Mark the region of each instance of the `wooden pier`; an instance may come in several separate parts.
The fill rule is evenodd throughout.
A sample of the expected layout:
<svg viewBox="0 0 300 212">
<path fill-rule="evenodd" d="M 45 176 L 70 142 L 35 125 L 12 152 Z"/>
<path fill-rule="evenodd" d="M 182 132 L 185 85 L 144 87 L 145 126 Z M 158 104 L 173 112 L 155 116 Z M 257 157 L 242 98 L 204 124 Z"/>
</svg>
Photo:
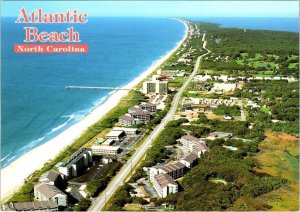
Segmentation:
<svg viewBox="0 0 300 212">
<path fill-rule="evenodd" d="M 85 89 L 100 90 L 133 90 L 128 88 L 110 87 L 104 87 L 88 86 L 65 86 L 66 89 Z"/>
</svg>

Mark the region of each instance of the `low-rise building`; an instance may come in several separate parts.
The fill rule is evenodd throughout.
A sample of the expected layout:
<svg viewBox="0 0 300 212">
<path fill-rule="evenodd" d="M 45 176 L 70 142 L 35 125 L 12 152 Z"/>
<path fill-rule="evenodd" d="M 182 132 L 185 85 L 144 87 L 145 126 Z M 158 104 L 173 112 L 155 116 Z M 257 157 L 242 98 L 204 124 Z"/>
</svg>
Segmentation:
<svg viewBox="0 0 300 212">
<path fill-rule="evenodd" d="M 190 169 L 191 168 L 192 168 L 194 164 L 195 164 L 198 159 L 198 156 L 196 154 L 192 153 L 190 154 L 186 156 L 185 156 L 178 161 L 180 162 L 186 166 L 186 167 Z"/>
<path fill-rule="evenodd" d="M 186 167 L 183 163 L 179 162 L 173 162 L 164 166 L 160 169 L 159 170 L 160 173 L 164 173 L 169 175 L 170 176 L 174 179 L 176 179 L 182 177 L 187 171 Z"/>
<path fill-rule="evenodd" d="M 13 202 L 6 204 L 2 205 L 2 211 L 58 211 L 58 205 L 54 201 L 50 200 L 46 201 L 37 201 L 31 202 L 13 203 Z"/>
<path fill-rule="evenodd" d="M 145 110 L 144 110 L 138 106 L 134 106 L 128 109 L 128 113 L 133 117 L 139 119 L 143 122 L 150 120 L 151 116 L 151 113 L 149 111 Z"/>
<path fill-rule="evenodd" d="M 125 114 L 125 115 L 120 116 L 118 120 L 119 124 L 121 124 L 123 126 L 131 126 L 135 125 L 140 124 L 141 121 L 139 121 L 141 120 L 133 117 L 129 114 Z"/>
<path fill-rule="evenodd" d="M 40 183 L 34 186 L 34 195 L 36 200 L 41 201 L 49 201 L 49 200 L 54 202 L 59 206 L 61 206 L 66 207 L 68 203 L 67 199 L 67 195 L 56 187 L 57 186 L 46 184 L 48 183 Z"/>
<path fill-rule="evenodd" d="M 107 140 L 108 139 L 119 141 L 122 140 L 122 139 L 125 135 L 124 131 L 120 130 L 111 130 L 106 136 Z"/>
<path fill-rule="evenodd" d="M 107 139 L 100 145 L 105 146 L 110 146 L 116 141 L 112 139 L 111 139 Z"/>
<path fill-rule="evenodd" d="M 138 106 L 144 110 L 146 110 L 150 112 L 156 112 L 157 109 L 155 104 L 148 102 L 143 102 Z"/>
<path fill-rule="evenodd" d="M 196 154 L 199 158 L 200 158 L 202 154 L 203 154 L 207 151 L 210 151 L 209 146 L 208 148 L 205 142 L 205 141 L 190 135 L 186 135 L 182 137 L 179 140 L 183 145 L 186 148 L 192 153 Z"/>
<path fill-rule="evenodd" d="M 52 169 L 53 170 L 50 170 L 46 172 L 39 178 L 39 182 L 44 183 L 42 182 L 52 185 L 56 185 L 54 186 L 62 185 L 60 184 L 64 181 L 63 180 L 60 174 L 56 171 Z"/>
<path fill-rule="evenodd" d="M 95 145 L 91 147 L 92 153 L 94 155 L 103 155 L 116 156 L 120 151 L 120 146 L 105 146 L 99 145 Z"/>
<path fill-rule="evenodd" d="M 64 179 L 69 179 L 77 176 L 81 174 L 79 173 L 83 173 L 84 169 L 88 167 L 91 164 L 92 160 L 92 153 L 91 149 L 85 148 L 83 148 L 74 153 L 68 160 L 59 167 L 59 173 L 61 173 L 64 177 Z"/>
<path fill-rule="evenodd" d="M 190 148 L 193 143 L 204 143 L 206 142 L 202 140 L 193 136 L 189 135 L 184 135 L 186 136 L 182 136 L 179 140 L 180 142 L 185 148 L 190 149 Z"/>
<path fill-rule="evenodd" d="M 178 185 L 169 175 L 165 174 L 158 174 L 160 175 L 156 175 L 151 181 L 154 187 L 158 194 L 161 198 L 165 198 L 168 194 L 173 193 L 177 193 L 178 191 Z"/>
<path fill-rule="evenodd" d="M 152 178 L 159 174 L 167 174 L 170 176 L 174 179 L 180 178 L 181 177 L 186 173 L 187 169 L 187 168 L 183 163 L 176 161 L 163 166 L 151 167 L 150 166 L 149 171 L 150 179 L 154 179 Z"/>
<path fill-rule="evenodd" d="M 119 127 L 113 127 L 113 130 L 118 130 L 116 131 L 120 130 L 118 131 L 125 131 L 123 132 L 127 135 L 125 136 L 134 136 L 138 134 L 138 130 L 137 128 L 133 128 Z"/>
</svg>

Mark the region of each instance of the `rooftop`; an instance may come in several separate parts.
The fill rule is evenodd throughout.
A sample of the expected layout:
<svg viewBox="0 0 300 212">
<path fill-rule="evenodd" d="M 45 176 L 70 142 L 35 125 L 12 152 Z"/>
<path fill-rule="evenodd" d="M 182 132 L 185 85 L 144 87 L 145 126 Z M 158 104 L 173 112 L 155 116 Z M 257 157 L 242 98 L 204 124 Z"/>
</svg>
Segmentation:
<svg viewBox="0 0 300 212">
<path fill-rule="evenodd" d="M 53 170 L 52 170 L 45 172 L 40 178 L 40 180 L 44 179 L 48 179 L 49 181 L 54 182 L 56 181 L 60 174 L 57 172 Z"/>
<path fill-rule="evenodd" d="M 66 162 L 62 164 L 63 167 L 69 165 L 67 164 L 72 164 L 77 158 L 77 157 L 81 155 L 87 151 L 89 150 L 87 148 L 83 148 L 81 149 L 80 149 L 73 154 Z"/>
<path fill-rule="evenodd" d="M 190 135 L 186 135 L 180 138 L 186 140 L 191 141 L 198 142 L 200 139 Z"/>
<path fill-rule="evenodd" d="M 118 118 L 121 119 L 128 121 L 133 121 L 134 119 L 134 118 L 128 115 L 123 115 Z"/>
<path fill-rule="evenodd" d="M 163 188 L 164 187 L 168 186 L 169 184 L 176 185 L 178 184 L 172 179 L 172 177 L 166 174 L 160 174 L 155 176 L 154 177 L 160 186 L 161 187 Z"/>
<path fill-rule="evenodd" d="M 39 191 L 41 194 L 47 198 L 50 198 L 54 196 L 59 194 L 62 195 L 67 195 L 64 193 L 55 186 L 44 183 L 41 183 L 35 186 L 35 190 Z"/>
<path fill-rule="evenodd" d="M 190 163 L 192 163 L 199 158 L 198 157 L 196 154 L 192 153 L 182 158 L 181 160 L 184 160 Z"/>
<path fill-rule="evenodd" d="M 107 146 L 95 145 L 90 148 L 97 150 L 96 149 L 106 150 L 110 150 L 115 151 L 121 148 L 119 147 L 121 146 Z"/>
<path fill-rule="evenodd" d="M 114 130 L 110 131 L 106 136 L 108 137 L 109 136 L 119 136 L 123 134 L 125 132 L 121 130 Z"/>
<path fill-rule="evenodd" d="M 13 203 L 11 203 L 3 205 L 4 212 L 5 211 L 28 211 L 39 210 L 52 209 L 56 209 L 58 206 L 55 202 L 51 201 L 35 201 L 33 202 Z"/>
<path fill-rule="evenodd" d="M 133 128 L 119 127 L 113 127 L 113 130 L 118 130 L 125 131 L 129 132 L 128 131 L 134 132 L 138 130 L 137 128 Z"/>
<path fill-rule="evenodd" d="M 185 166 L 185 165 L 180 162 L 174 162 L 176 163 L 172 163 L 168 164 L 161 168 L 163 170 L 167 172 L 167 173 L 178 170 L 186 167 Z"/>
</svg>

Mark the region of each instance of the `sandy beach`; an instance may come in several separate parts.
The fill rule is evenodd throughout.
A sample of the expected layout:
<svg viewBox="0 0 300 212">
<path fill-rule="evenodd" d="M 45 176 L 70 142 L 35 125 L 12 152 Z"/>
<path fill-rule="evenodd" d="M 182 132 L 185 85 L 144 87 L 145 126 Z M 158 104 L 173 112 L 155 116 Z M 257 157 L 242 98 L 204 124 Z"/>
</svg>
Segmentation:
<svg viewBox="0 0 300 212">
<path fill-rule="evenodd" d="M 124 97 L 128 92 L 128 90 L 118 90 L 111 95 L 106 101 L 98 106 L 90 113 L 79 122 L 73 125 L 54 138 L 44 144 L 33 149 L 23 155 L 6 167 L 1 170 L 1 200 L 5 199 L 18 189 L 24 182 L 25 179 L 42 166 L 48 161 L 52 159 L 60 152 L 69 145 L 84 132 L 87 128 L 95 123 L 105 115 L 109 111 L 118 104 L 122 97 Z M 167 54 L 157 61 L 141 74 L 128 84 L 123 87 L 125 88 L 133 88 L 156 69 L 179 48 L 179 46 L 183 43 L 187 36 L 188 28 L 187 24 L 182 21 L 177 19 L 185 25 L 185 34 L 181 41 L 177 44 L 175 48 L 167 53 Z"/>
</svg>

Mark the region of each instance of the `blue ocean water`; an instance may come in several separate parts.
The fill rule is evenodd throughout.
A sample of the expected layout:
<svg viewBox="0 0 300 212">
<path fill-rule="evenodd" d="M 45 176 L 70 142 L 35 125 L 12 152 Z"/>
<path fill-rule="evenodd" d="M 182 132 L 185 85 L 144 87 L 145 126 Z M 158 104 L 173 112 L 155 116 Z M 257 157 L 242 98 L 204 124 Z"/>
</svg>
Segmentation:
<svg viewBox="0 0 300 212">
<path fill-rule="evenodd" d="M 140 74 L 155 61 L 172 49 L 181 39 L 184 34 L 184 25 L 176 20 L 170 19 L 148 18 L 90 18 L 87 24 L 82 25 L 54 24 L 56 25 L 43 24 L 35 25 L 41 31 L 64 31 L 72 25 L 76 31 L 80 32 L 80 38 L 83 44 L 89 44 L 89 54 L 14 54 L 13 49 L 13 44 L 22 43 L 25 38 L 25 32 L 23 27 L 29 25 L 15 24 L 13 18 L 2 18 L 2 105 L 1 166 L 4 167 L 21 155 L 33 148 L 44 143 L 83 118 L 90 111 L 106 99 L 110 91 L 104 90 L 89 91 L 85 90 L 67 90 L 64 86 L 71 85 L 98 86 L 110 86 L 114 87 L 125 85 Z"/>
<path fill-rule="evenodd" d="M 198 17 L 200 18 L 186 18 L 190 20 L 208 22 L 220 24 L 221 27 L 228 28 L 237 28 L 248 29 L 269 30 L 284 31 L 295 32 L 299 32 L 299 19 L 297 18 L 282 18 L 278 17 L 274 18 L 242 18 L 218 17 L 202 18 Z"/>
</svg>

